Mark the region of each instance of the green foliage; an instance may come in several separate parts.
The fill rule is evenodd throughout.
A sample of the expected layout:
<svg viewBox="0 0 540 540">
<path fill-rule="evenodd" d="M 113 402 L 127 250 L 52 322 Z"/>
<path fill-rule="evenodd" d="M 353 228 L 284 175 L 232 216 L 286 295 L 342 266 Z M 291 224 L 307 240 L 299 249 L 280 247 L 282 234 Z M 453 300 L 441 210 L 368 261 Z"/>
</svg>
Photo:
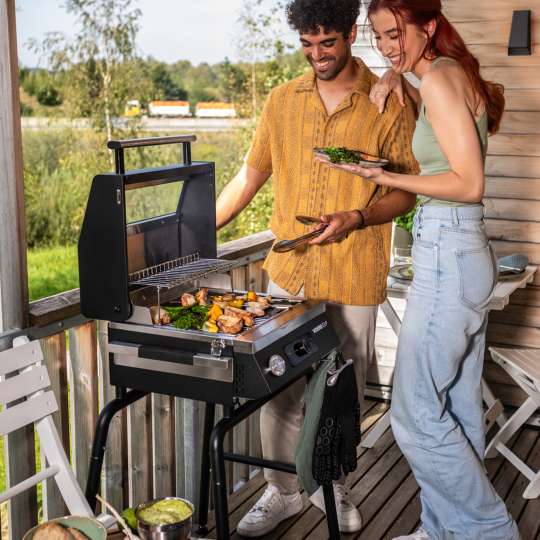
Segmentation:
<svg viewBox="0 0 540 540">
<path fill-rule="evenodd" d="M 417 204 L 413 209 L 406 214 L 398 217 L 394 219 L 395 224 L 408 232 L 412 234 L 414 216 L 417 208 Z"/>
<path fill-rule="evenodd" d="M 27 254 L 29 283 L 29 291 L 30 301 L 50 296 L 58 293 L 79 287 L 77 251 L 76 246 L 58 246 L 47 248 L 30 249 Z"/>
<path fill-rule="evenodd" d="M 49 84 L 37 90 L 36 96 L 38 101 L 41 105 L 53 107 L 61 104 L 62 102 L 59 90 L 51 84 Z"/>
<path fill-rule="evenodd" d="M 173 79 L 169 68 L 166 63 L 159 62 L 151 69 L 151 79 L 154 89 L 154 99 L 175 100 L 188 100 L 188 93 L 185 88 L 181 86 L 178 82 Z"/>
</svg>

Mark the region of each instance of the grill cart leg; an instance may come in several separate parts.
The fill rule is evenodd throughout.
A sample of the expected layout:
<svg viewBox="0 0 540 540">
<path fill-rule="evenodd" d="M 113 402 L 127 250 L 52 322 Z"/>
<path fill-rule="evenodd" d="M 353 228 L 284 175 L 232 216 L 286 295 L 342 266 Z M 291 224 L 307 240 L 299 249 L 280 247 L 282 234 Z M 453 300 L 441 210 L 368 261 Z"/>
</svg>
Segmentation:
<svg viewBox="0 0 540 540">
<path fill-rule="evenodd" d="M 101 412 L 96 425 L 95 433 L 92 448 L 89 470 L 85 496 L 91 508 L 95 511 L 96 505 L 96 494 L 98 493 L 104 456 L 110 423 L 115 414 L 126 407 L 147 395 L 147 393 L 135 390 L 126 392 L 120 391 L 117 398 L 108 403 Z"/>
<path fill-rule="evenodd" d="M 277 393 L 270 396 L 256 400 L 249 401 L 229 413 L 230 417 L 223 418 L 213 429 L 210 441 L 210 458 L 212 466 L 217 538 L 221 540 L 230 540 L 230 534 L 228 518 L 228 499 L 225 460 L 240 463 L 278 470 L 295 474 L 296 470 L 295 465 L 224 452 L 224 440 L 228 431 L 255 412 L 274 397 Z M 330 540 L 341 540 L 337 517 L 333 488 L 331 484 L 323 487 L 324 498 L 327 511 L 327 522 Z"/>
<path fill-rule="evenodd" d="M 209 492 L 210 486 L 210 439 L 214 425 L 215 419 L 215 403 L 209 403 L 207 402 L 205 406 L 204 431 L 201 464 L 201 471 L 198 518 L 199 526 L 197 533 L 201 536 L 205 535 L 209 532 L 207 526 L 208 520 Z"/>
<path fill-rule="evenodd" d="M 323 485 L 323 491 L 325 504 L 327 524 L 329 533 L 330 540 L 340 540 L 340 535 L 338 522 L 333 487 L 333 483 Z"/>
</svg>

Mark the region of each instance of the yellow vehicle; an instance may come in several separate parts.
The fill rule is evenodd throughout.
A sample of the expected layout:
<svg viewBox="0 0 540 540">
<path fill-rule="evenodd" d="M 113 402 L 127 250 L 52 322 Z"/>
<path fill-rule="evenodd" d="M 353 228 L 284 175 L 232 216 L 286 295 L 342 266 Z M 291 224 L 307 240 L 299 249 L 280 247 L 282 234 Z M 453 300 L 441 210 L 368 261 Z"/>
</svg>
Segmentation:
<svg viewBox="0 0 540 540">
<path fill-rule="evenodd" d="M 136 117 L 141 115 L 141 108 L 139 100 L 129 100 L 126 104 L 124 112 L 124 116 L 127 117 Z"/>
</svg>

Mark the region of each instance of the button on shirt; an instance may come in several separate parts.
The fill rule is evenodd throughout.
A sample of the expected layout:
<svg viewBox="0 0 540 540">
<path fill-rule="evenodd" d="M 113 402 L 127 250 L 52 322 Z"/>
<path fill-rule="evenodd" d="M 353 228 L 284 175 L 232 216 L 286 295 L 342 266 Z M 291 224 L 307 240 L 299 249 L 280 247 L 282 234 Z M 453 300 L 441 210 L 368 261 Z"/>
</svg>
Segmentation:
<svg viewBox="0 0 540 540">
<path fill-rule="evenodd" d="M 319 216 L 345 210 L 361 209 L 378 201 L 389 189 L 357 176 L 330 168 L 317 162 L 313 153 L 313 147 L 343 146 L 390 159 L 389 171 L 416 174 L 418 169 L 410 146 L 416 118 L 411 106 L 401 107 L 394 95 L 390 96 L 383 114 L 369 100 L 369 91 L 378 79 L 361 60 L 355 59 L 359 68 L 356 85 L 332 114 L 328 114 L 318 92 L 313 71 L 276 88 L 268 96 L 246 163 L 261 172 L 273 174 L 274 204 L 270 228 L 278 240 L 290 239 L 308 232 L 310 228 L 294 220 L 296 215 Z M 286 253 L 270 253 L 265 262 L 265 268 L 275 283 L 292 294 L 297 294 L 303 286 L 306 298 L 352 305 L 373 305 L 382 303 L 386 295 L 386 280 L 389 267 L 391 227 L 390 223 L 354 231 L 342 241 L 323 245 L 306 245 Z"/>
</svg>

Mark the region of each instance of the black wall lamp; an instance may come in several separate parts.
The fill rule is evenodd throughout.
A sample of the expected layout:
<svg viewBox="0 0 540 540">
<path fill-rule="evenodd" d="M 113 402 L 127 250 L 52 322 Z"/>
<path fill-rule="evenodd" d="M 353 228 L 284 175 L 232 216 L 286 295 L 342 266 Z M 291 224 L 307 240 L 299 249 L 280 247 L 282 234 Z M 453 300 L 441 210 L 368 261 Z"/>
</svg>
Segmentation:
<svg viewBox="0 0 540 540">
<path fill-rule="evenodd" d="M 518 11 L 513 11 L 512 23 L 508 48 L 508 56 L 521 55 L 531 55 L 531 10 L 520 10 Z"/>
</svg>

